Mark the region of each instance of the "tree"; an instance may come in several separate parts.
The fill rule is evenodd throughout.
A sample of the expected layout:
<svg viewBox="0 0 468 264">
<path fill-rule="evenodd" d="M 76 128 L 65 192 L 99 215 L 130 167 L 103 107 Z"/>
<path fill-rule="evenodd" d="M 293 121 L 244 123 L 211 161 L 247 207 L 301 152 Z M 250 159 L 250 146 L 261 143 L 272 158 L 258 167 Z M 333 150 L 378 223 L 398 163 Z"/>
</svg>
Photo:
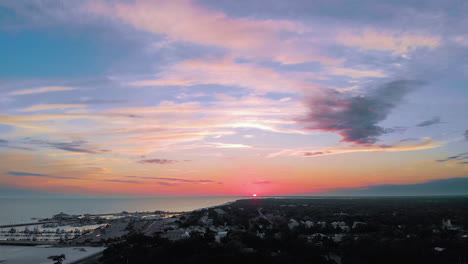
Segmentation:
<svg viewBox="0 0 468 264">
<path fill-rule="evenodd" d="M 47 258 L 50 259 L 56 262 L 53 263 L 55 264 L 62 264 L 64 259 L 66 259 L 66 256 L 63 254 L 60 255 L 50 256 Z"/>
</svg>

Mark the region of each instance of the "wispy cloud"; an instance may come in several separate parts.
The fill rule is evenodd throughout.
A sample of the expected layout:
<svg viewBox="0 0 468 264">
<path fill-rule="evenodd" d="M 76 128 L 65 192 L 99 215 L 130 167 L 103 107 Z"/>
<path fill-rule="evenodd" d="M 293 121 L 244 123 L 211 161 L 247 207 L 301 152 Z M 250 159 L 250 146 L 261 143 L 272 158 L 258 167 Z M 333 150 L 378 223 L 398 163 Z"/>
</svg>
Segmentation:
<svg viewBox="0 0 468 264">
<path fill-rule="evenodd" d="M 426 48 L 433 49 L 439 47 L 442 41 L 441 37 L 437 35 L 426 35 L 415 33 L 405 33 L 388 30 L 379 30 L 372 28 L 368 28 L 363 30 L 344 30 L 336 35 L 336 41 L 343 44 L 343 45 L 355 47 L 371 50 L 377 50 L 390 51 L 397 55 L 401 55 L 419 48 Z"/>
<path fill-rule="evenodd" d="M 81 140 L 77 140 L 66 142 L 56 142 L 43 140 L 33 139 L 29 139 L 25 141 L 26 142 L 24 143 L 44 146 L 61 150 L 66 151 L 79 153 L 94 154 L 106 152 L 110 150 L 100 149 L 94 146 L 90 146 L 88 141 Z"/>
<path fill-rule="evenodd" d="M 73 177 L 54 176 L 53 175 L 41 174 L 24 172 L 12 171 L 8 171 L 6 174 L 14 176 L 34 177 L 41 177 L 59 179 L 79 179 L 81 178 Z"/>
<path fill-rule="evenodd" d="M 254 90 L 260 93 L 273 92 L 278 92 L 293 93 L 318 88 L 322 86 L 306 80 L 314 75 L 310 73 L 283 73 L 251 63 L 236 63 L 234 58 L 228 56 L 214 59 L 197 59 L 184 61 L 173 65 L 157 75 L 155 79 L 137 81 L 130 84 L 137 86 L 188 86 L 214 84 L 228 86 L 234 86 Z M 351 73 L 340 71 L 349 75 Z M 341 72 L 337 69 L 336 73 Z"/>
<path fill-rule="evenodd" d="M 75 88 L 69 87 L 54 86 L 50 86 L 48 87 L 44 87 L 38 88 L 28 89 L 12 92 L 8 93 L 11 95 L 25 95 L 41 93 L 53 92 L 60 91 L 66 91 L 75 90 Z"/>
<path fill-rule="evenodd" d="M 144 160 L 140 160 L 139 163 L 159 164 L 162 165 L 168 164 L 172 164 L 180 162 L 179 160 L 175 160 L 161 159 L 146 159 Z"/>
<path fill-rule="evenodd" d="M 81 108 L 86 107 L 86 104 L 43 104 L 39 105 L 36 105 L 26 108 L 19 110 L 21 112 L 32 112 L 48 110 L 57 109 L 76 108 Z"/>
<path fill-rule="evenodd" d="M 273 182 L 269 181 L 254 181 L 256 182 L 252 182 L 252 184 L 261 185 L 271 184 Z"/>
<path fill-rule="evenodd" d="M 468 159 L 468 151 L 467 153 L 463 153 L 452 156 L 450 156 L 444 159 L 436 160 L 438 162 L 445 162 L 455 160 L 460 161 Z"/>
<path fill-rule="evenodd" d="M 90 180 L 85 178 L 66 176 L 68 177 L 61 176 L 57 176 L 45 174 L 32 173 L 24 172 L 12 171 L 5 173 L 12 176 L 25 177 L 32 177 L 49 178 L 53 179 L 74 180 Z M 138 184 L 142 184 L 145 182 L 141 181 L 129 180 L 115 179 L 95 178 L 91 179 L 94 181 L 102 182 L 123 183 Z"/>
<path fill-rule="evenodd" d="M 159 177 L 155 177 L 137 176 L 124 176 L 127 178 L 133 178 L 147 180 L 151 180 L 164 181 L 180 183 L 216 183 L 216 181 L 205 179 L 187 179 L 179 178 Z"/>
<path fill-rule="evenodd" d="M 318 149 L 310 148 L 285 149 L 278 152 L 272 153 L 267 156 L 270 158 L 281 156 L 288 156 L 311 157 L 317 157 L 329 155 L 333 155 L 349 153 L 360 152 L 390 152 L 409 151 L 413 151 L 429 149 L 440 147 L 442 143 L 437 143 L 431 138 L 423 138 L 417 142 L 412 141 L 410 142 L 399 142 L 395 144 L 389 145 L 356 145 L 345 147 L 334 147 Z"/>
<path fill-rule="evenodd" d="M 416 125 L 419 127 L 425 127 L 430 126 L 436 124 L 442 123 L 440 117 L 434 117 L 434 118 L 424 121 Z"/>
</svg>

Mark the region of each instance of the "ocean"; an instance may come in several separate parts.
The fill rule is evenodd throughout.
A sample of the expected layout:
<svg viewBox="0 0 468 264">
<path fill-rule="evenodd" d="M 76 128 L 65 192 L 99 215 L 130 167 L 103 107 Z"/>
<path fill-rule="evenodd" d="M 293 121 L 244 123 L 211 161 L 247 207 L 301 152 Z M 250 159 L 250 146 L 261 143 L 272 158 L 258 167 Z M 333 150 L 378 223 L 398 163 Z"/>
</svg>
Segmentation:
<svg viewBox="0 0 468 264">
<path fill-rule="evenodd" d="M 69 214 L 83 214 L 87 213 L 92 214 L 115 213 L 125 211 L 131 212 L 140 211 L 154 211 L 158 210 L 175 212 L 180 211 L 189 211 L 206 207 L 215 206 L 240 199 L 244 199 L 247 197 L 212 197 L 202 197 L 198 196 L 192 197 L 184 197 L 162 197 L 140 198 L 0 198 L 0 225 L 5 225 L 34 222 L 33 218 L 45 218 L 61 212 Z"/>
</svg>

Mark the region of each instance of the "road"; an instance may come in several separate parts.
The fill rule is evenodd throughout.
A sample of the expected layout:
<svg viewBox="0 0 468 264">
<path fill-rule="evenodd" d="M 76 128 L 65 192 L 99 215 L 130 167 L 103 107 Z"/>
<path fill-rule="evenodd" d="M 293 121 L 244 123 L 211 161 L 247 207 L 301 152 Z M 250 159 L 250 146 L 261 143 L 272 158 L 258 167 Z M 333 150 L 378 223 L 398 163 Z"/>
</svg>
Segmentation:
<svg viewBox="0 0 468 264">
<path fill-rule="evenodd" d="M 263 208 L 259 208 L 258 211 L 259 215 L 266 220 L 271 224 L 273 224 L 273 222 L 264 215 L 261 211 Z"/>
</svg>

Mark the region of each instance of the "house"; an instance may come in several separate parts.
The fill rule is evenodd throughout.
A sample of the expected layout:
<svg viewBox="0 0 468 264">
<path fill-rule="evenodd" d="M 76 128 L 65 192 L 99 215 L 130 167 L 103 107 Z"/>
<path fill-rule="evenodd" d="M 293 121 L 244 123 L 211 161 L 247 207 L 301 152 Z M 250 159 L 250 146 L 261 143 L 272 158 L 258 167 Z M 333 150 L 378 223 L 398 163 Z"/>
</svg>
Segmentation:
<svg viewBox="0 0 468 264">
<path fill-rule="evenodd" d="M 213 210 L 219 215 L 222 215 L 226 213 L 223 209 L 217 208 Z"/>
<path fill-rule="evenodd" d="M 330 224 L 334 227 L 333 228 L 337 229 L 339 226 L 341 230 L 345 232 L 347 232 L 351 229 L 346 225 L 346 223 L 342 221 L 340 222 L 333 222 Z"/>
<path fill-rule="evenodd" d="M 225 237 L 226 237 L 228 232 L 226 231 L 220 231 L 222 232 L 218 232 L 215 237 L 215 240 L 218 242 L 220 242 L 220 240 Z"/>
<path fill-rule="evenodd" d="M 310 228 L 314 226 L 314 223 L 311 221 L 308 220 L 304 222 L 304 225 L 308 228 Z"/>
<path fill-rule="evenodd" d="M 174 241 L 182 239 L 185 239 L 190 237 L 190 235 L 186 230 L 182 229 L 177 229 L 179 230 L 168 230 L 164 235 L 163 233 L 162 237 L 166 237 L 169 240 Z"/>
<path fill-rule="evenodd" d="M 299 226 L 299 223 L 294 219 L 290 219 L 289 223 L 288 224 L 289 229 L 292 230 L 294 228 Z"/>
<path fill-rule="evenodd" d="M 365 222 L 356 221 L 354 222 L 353 223 L 352 227 L 353 229 L 359 226 L 367 225 L 367 223 Z"/>
</svg>

